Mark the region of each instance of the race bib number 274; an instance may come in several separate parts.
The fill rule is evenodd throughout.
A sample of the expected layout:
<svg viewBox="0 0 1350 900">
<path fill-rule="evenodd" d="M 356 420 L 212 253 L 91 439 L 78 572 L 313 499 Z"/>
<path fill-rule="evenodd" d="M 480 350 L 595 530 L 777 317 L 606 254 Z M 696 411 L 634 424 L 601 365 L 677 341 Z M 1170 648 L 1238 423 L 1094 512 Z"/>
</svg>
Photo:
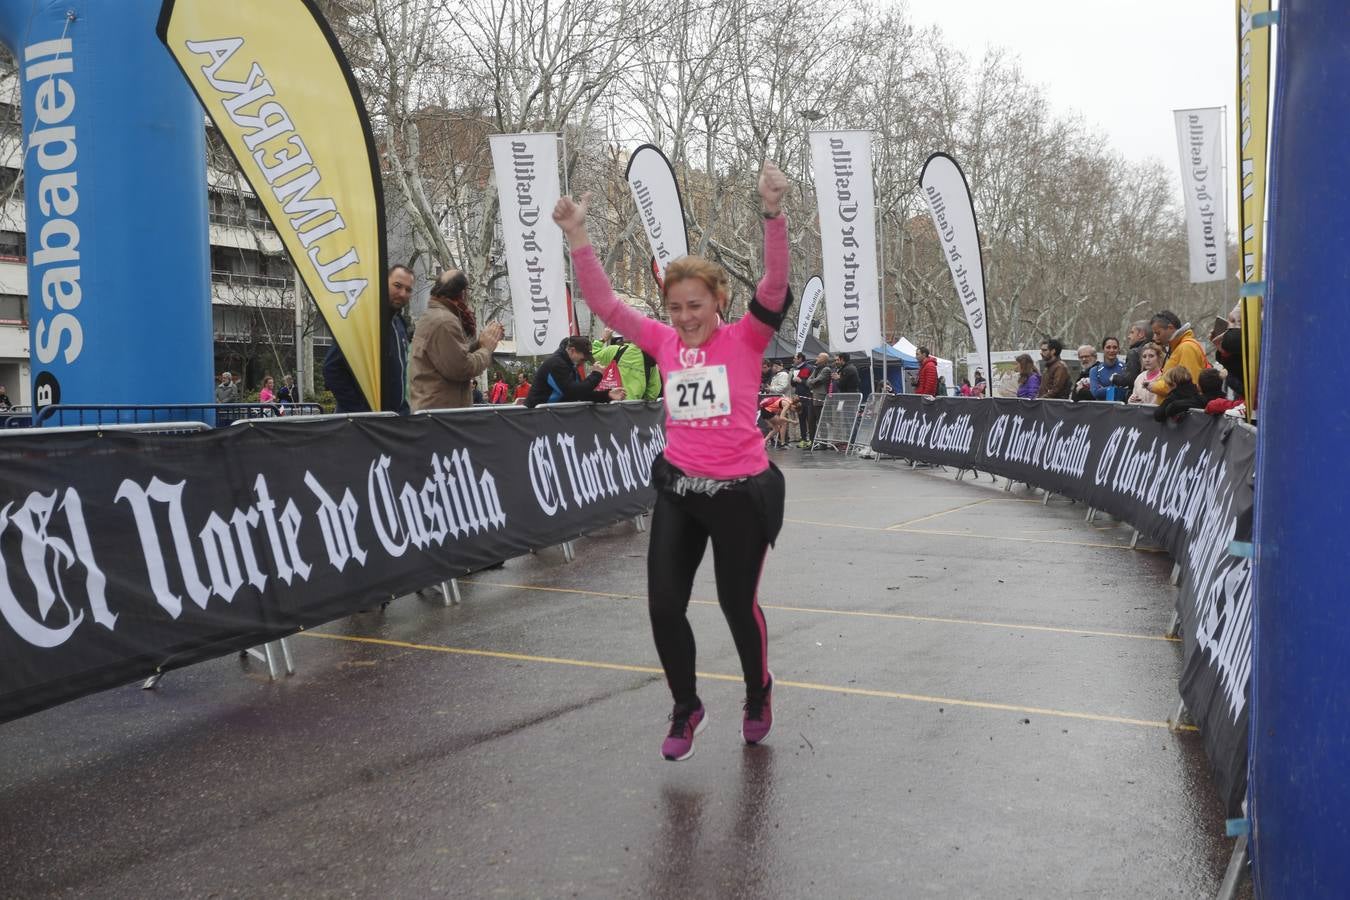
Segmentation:
<svg viewBox="0 0 1350 900">
<path fill-rule="evenodd" d="M 730 415 L 730 394 L 726 365 L 692 367 L 672 372 L 667 379 L 665 394 L 666 405 L 672 419 L 681 421 L 706 419 Z"/>
</svg>

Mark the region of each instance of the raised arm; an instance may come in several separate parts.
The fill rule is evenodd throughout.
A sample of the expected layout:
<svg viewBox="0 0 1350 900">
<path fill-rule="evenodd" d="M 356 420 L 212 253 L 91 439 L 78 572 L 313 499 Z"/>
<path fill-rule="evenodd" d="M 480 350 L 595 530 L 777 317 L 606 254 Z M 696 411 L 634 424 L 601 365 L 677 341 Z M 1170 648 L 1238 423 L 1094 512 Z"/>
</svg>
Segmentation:
<svg viewBox="0 0 1350 900">
<path fill-rule="evenodd" d="M 661 326 L 656 321 L 642 315 L 617 298 L 590 241 L 586 226 L 586 218 L 591 197 L 588 191 L 578 202 L 565 195 L 558 202 L 553 213 L 553 219 L 563 232 L 568 242 L 578 285 L 589 308 L 613 330 L 629 336 L 643 349 L 649 349 L 648 328 Z"/>
<path fill-rule="evenodd" d="M 772 312 L 783 310 L 788 288 L 789 251 L 787 234 L 786 219 L 782 211 L 782 202 L 788 186 L 788 180 L 782 171 L 772 162 L 766 161 L 759 179 L 759 191 L 765 220 L 764 229 L 764 257 L 765 271 L 757 287 L 756 296 L 762 305 Z"/>
</svg>

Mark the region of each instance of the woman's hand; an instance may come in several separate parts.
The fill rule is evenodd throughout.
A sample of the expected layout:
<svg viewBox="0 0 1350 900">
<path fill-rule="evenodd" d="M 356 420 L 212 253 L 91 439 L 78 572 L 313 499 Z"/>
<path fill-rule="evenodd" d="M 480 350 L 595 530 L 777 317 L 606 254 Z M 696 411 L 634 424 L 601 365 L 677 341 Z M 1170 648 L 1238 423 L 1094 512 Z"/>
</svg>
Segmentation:
<svg viewBox="0 0 1350 900">
<path fill-rule="evenodd" d="M 626 391 L 622 388 L 615 388 L 608 391 L 608 395 L 612 401 L 622 401 L 626 399 Z"/>
<path fill-rule="evenodd" d="M 552 217 L 568 239 L 570 246 L 574 248 L 590 244 L 586 229 L 586 219 L 592 194 L 586 191 L 581 197 L 579 203 L 568 196 L 562 196 L 555 206 Z"/>
<path fill-rule="evenodd" d="M 766 160 L 759 178 L 759 191 L 764 212 L 775 216 L 781 213 L 781 205 L 789 185 L 788 179 L 775 163 Z"/>
</svg>

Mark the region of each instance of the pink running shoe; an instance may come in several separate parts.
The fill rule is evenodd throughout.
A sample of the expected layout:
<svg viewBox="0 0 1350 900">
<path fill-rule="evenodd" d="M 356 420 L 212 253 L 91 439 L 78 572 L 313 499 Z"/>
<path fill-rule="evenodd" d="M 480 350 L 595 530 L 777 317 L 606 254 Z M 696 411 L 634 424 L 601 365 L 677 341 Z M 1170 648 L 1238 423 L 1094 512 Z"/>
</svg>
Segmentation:
<svg viewBox="0 0 1350 900">
<path fill-rule="evenodd" d="M 682 711 L 677 707 L 670 717 L 671 725 L 668 735 L 663 743 L 661 751 L 664 758 L 670 761 L 684 761 L 694 754 L 693 743 L 694 737 L 703 729 L 707 721 L 705 708 L 701 705 L 692 711 Z"/>
<path fill-rule="evenodd" d="M 771 701 L 772 697 L 773 677 L 769 672 L 769 683 L 757 694 L 747 691 L 747 698 L 743 707 L 744 713 L 741 734 L 747 744 L 754 745 L 763 741 L 770 733 L 773 719 Z"/>
</svg>

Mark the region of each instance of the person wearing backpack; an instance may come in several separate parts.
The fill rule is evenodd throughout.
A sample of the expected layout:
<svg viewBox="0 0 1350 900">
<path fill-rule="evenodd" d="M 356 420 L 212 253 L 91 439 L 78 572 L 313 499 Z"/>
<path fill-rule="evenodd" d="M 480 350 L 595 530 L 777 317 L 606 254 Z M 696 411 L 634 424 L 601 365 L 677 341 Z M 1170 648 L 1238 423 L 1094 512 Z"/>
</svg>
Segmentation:
<svg viewBox="0 0 1350 900">
<path fill-rule="evenodd" d="M 660 373 L 651 359 L 639 348 L 615 336 L 611 329 L 605 328 L 599 340 L 592 343 L 592 353 L 595 366 L 603 371 L 601 387 L 622 386 L 628 400 L 655 400 L 659 398 L 662 385 Z M 609 383 L 617 378 L 617 384 Z"/>
<path fill-rule="evenodd" d="M 489 402 L 495 405 L 504 404 L 509 400 L 510 390 L 505 380 L 505 374 L 499 371 L 489 393 Z"/>
</svg>

